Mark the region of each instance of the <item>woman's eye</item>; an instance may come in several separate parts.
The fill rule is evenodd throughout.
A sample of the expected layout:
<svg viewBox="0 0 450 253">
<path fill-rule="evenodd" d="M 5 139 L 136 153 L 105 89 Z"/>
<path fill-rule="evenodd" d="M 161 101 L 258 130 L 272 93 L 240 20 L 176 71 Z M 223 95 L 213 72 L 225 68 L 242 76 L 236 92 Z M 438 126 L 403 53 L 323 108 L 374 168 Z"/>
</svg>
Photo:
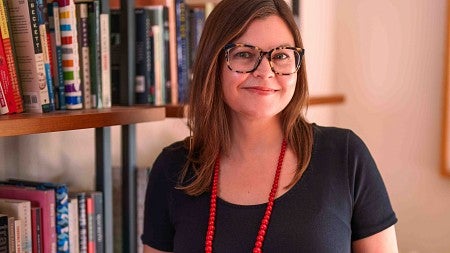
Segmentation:
<svg viewBox="0 0 450 253">
<path fill-rule="evenodd" d="M 272 59 L 277 60 L 281 60 L 288 59 L 289 57 L 289 55 L 282 53 L 278 53 L 274 55 L 273 54 Z"/>
<path fill-rule="evenodd" d="M 252 58 L 253 56 L 253 54 L 249 52 L 239 52 L 235 54 L 235 57 L 240 58 Z"/>
</svg>

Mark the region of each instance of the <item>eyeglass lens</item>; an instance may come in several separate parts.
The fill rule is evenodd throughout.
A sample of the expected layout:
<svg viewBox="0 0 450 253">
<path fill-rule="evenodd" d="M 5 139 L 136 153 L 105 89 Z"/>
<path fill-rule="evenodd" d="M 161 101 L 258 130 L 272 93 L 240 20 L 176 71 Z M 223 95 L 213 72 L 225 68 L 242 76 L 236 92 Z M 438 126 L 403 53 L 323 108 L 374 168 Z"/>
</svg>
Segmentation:
<svg viewBox="0 0 450 253">
<path fill-rule="evenodd" d="M 280 74 L 291 74 L 296 72 L 299 66 L 301 57 L 299 52 L 292 48 L 284 48 L 282 47 L 270 50 L 269 52 L 265 53 L 257 48 L 249 46 L 241 45 L 236 45 L 228 50 L 228 58 L 227 58 L 229 67 L 234 71 L 246 73 L 254 71 L 257 68 L 265 54 L 266 54 L 268 59 L 274 72 Z"/>
</svg>

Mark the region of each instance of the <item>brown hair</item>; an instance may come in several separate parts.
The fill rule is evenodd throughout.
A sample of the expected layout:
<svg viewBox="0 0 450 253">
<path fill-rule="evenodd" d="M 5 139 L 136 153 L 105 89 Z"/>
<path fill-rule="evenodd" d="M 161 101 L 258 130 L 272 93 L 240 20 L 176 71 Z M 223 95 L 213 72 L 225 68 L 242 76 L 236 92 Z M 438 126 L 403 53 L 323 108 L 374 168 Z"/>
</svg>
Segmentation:
<svg viewBox="0 0 450 253">
<path fill-rule="evenodd" d="M 294 38 L 295 46 L 303 47 L 299 30 L 289 7 L 284 0 L 222 0 L 214 9 L 208 17 L 205 23 L 197 51 L 197 55 L 193 68 L 193 78 L 190 85 L 188 119 L 188 125 L 192 133 L 191 137 L 186 139 L 186 143 L 189 147 L 188 160 L 180 176 L 179 189 L 183 189 L 189 195 L 199 195 L 209 190 L 213 174 L 213 169 L 215 160 L 220 151 L 228 151 L 230 144 L 230 121 L 229 109 L 224 102 L 222 94 L 220 75 L 221 67 L 224 61 L 224 46 L 242 35 L 253 20 L 267 17 L 272 15 L 276 15 L 283 19 L 289 28 Z M 304 59 L 297 74 L 297 83 L 293 97 L 287 106 L 281 113 L 282 129 L 288 143 L 298 158 L 298 169 L 289 187 L 297 182 L 306 168 L 311 156 L 313 139 L 311 125 L 305 121 L 304 112 L 307 105 L 308 92 Z"/>
</svg>

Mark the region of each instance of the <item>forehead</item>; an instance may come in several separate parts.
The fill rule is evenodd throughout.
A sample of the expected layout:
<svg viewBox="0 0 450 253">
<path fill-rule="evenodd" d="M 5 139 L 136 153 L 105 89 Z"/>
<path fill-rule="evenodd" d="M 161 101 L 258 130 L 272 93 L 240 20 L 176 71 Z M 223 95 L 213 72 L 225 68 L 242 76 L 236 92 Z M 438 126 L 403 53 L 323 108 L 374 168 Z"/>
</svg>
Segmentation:
<svg viewBox="0 0 450 253">
<path fill-rule="evenodd" d="M 265 50 L 275 47 L 283 45 L 295 46 L 294 38 L 291 31 L 288 26 L 283 19 L 278 16 L 274 15 L 260 19 L 256 19 L 251 22 L 248 27 L 246 31 L 238 38 L 233 42 L 248 44 L 256 46 Z"/>
</svg>

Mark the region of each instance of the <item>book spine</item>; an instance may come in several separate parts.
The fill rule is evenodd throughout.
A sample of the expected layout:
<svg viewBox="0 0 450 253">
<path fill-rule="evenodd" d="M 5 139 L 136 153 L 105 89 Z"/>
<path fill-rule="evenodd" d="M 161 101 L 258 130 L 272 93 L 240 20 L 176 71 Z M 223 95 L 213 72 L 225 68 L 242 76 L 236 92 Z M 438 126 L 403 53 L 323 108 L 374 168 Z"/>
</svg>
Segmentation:
<svg viewBox="0 0 450 253">
<path fill-rule="evenodd" d="M 60 110 L 66 110 L 64 80 L 62 64 L 62 59 L 61 36 L 60 26 L 59 11 L 59 7 L 58 2 L 53 2 L 52 0 L 48 0 L 49 29 L 50 31 L 52 54 L 53 61 L 52 70 L 54 79 L 55 107 Z"/>
<path fill-rule="evenodd" d="M 49 110 L 55 110 L 54 94 L 53 79 L 51 67 L 51 55 L 50 57 L 51 52 L 50 45 L 48 39 L 49 35 L 50 36 L 48 28 L 48 24 L 47 3 L 43 0 L 36 0 L 36 5 L 37 3 L 38 8 L 36 8 L 37 14 L 37 22 L 39 29 L 41 42 L 42 46 L 43 56 L 45 75 L 49 97 L 49 102 L 51 109 Z"/>
<path fill-rule="evenodd" d="M 14 96 L 15 112 L 20 113 L 24 111 L 22 98 L 22 94 L 20 86 L 19 78 L 17 74 L 17 66 L 16 59 L 13 46 L 12 38 L 10 34 L 11 28 L 8 6 L 7 5 L 7 0 L 0 0 L 0 29 L 4 47 L 6 58 L 7 63 Z"/>
<path fill-rule="evenodd" d="M 6 60 L 7 57 L 5 53 L 4 46 L 1 34 L 0 32 L 0 82 L 2 86 L 5 99 L 9 109 L 9 113 L 17 113 L 16 108 L 14 100 L 14 95 L 12 87 L 12 83 L 10 79 L 9 71 L 8 66 Z"/>
<path fill-rule="evenodd" d="M 102 81 L 101 80 L 102 88 L 102 108 L 110 108 L 112 104 L 111 103 L 111 70 L 110 47 L 110 34 L 109 13 L 100 13 L 100 27 L 101 61 L 102 71 L 101 75 Z"/>
<path fill-rule="evenodd" d="M 88 26 L 88 12 L 87 3 L 77 3 L 76 6 L 77 10 L 78 30 L 78 41 L 81 63 L 81 74 L 82 86 L 83 102 L 83 106 L 86 110 L 92 108 L 91 89 L 91 84 L 89 55 Z"/>
<path fill-rule="evenodd" d="M 31 252 L 32 246 L 32 240 L 31 217 L 31 205 L 30 201 L 25 201 L 13 199 L 6 198 L 0 198 L 0 210 L 6 214 L 14 217 L 21 220 L 22 229 L 21 227 L 22 235 L 21 233 L 22 251 L 25 252 Z"/>
<path fill-rule="evenodd" d="M 121 63 L 120 52 L 121 51 L 120 46 L 120 10 L 116 10 L 112 9 L 110 13 L 110 43 L 111 65 L 111 85 L 112 105 L 120 105 L 120 67 Z"/>
<path fill-rule="evenodd" d="M 32 239 L 33 253 L 39 253 L 43 252 L 42 243 L 42 227 L 41 212 L 41 208 L 39 207 L 32 207 L 31 210 L 32 232 L 33 231 L 32 235 Z"/>
<path fill-rule="evenodd" d="M 79 233 L 79 247 L 80 253 L 87 253 L 87 245 L 88 237 L 87 226 L 86 205 L 86 197 L 85 193 L 80 193 L 77 195 L 78 203 L 78 209 L 79 227 L 78 225 Z"/>
<path fill-rule="evenodd" d="M 8 216 L 8 251 L 11 253 L 15 253 L 15 240 L 14 231 L 15 225 L 14 220 L 16 219 L 12 216 Z"/>
<path fill-rule="evenodd" d="M 87 224 L 88 238 L 87 242 L 88 248 L 87 252 L 90 253 L 96 253 L 95 237 L 96 231 L 94 215 L 94 207 L 93 200 L 92 196 L 87 196 L 86 199 L 86 208 Z"/>
<path fill-rule="evenodd" d="M 177 58 L 178 72 L 178 94 L 179 102 L 183 103 L 187 102 L 187 93 L 189 82 L 189 75 L 188 71 L 189 69 L 188 62 L 189 56 L 188 47 L 187 24 L 186 5 L 184 0 L 176 0 L 175 4 L 176 16 L 176 22 L 177 52 L 178 60 Z"/>
<path fill-rule="evenodd" d="M 94 217 L 93 224 L 95 228 L 94 231 L 95 232 L 94 237 L 96 252 L 100 253 L 104 252 L 104 246 L 103 219 L 103 196 L 102 192 L 93 192 L 92 191 L 91 196 L 93 200 L 93 207 Z"/>
<path fill-rule="evenodd" d="M 6 101 L 3 90 L 1 83 L 0 84 L 0 114 L 7 114 L 9 111 L 8 107 L 6 103 Z"/>
<path fill-rule="evenodd" d="M 45 71 L 43 59 L 43 53 L 37 21 L 37 6 L 35 0 L 22 1 L 8 0 L 8 4 L 11 24 L 11 28 L 15 50 L 17 57 L 18 72 L 22 86 L 24 107 L 26 111 L 43 113 L 51 111 L 49 95 L 45 77 Z"/>
<path fill-rule="evenodd" d="M 60 22 L 62 52 L 63 74 L 65 86 L 65 97 L 67 109 L 81 109 L 83 105 L 82 102 L 82 96 L 80 74 L 80 65 L 77 38 L 76 9 L 73 0 L 67 1 L 63 0 L 59 0 Z"/>
<path fill-rule="evenodd" d="M 88 25 L 89 35 L 90 50 L 89 52 L 90 56 L 91 84 L 91 88 L 92 108 L 102 108 L 102 78 L 101 76 L 102 72 L 101 68 L 100 29 L 100 4 L 98 0 L 93 1 L 88 3 L 88 15 L 89 27 Z"/>
<path fill-rule="evenodd" d="M 68 194 L 68 189 L 65 185 L 60 185 L 54 187 L 55 192 L 56 214 L 56 220 L 57 242 L 57 253 L 70 252 L 69 243 L 69 228 L 68 207 L 68 203 L 69 199 Z"/>
<path fill-rule="evenodd" d="M 21 227 L 22 229 L 21 220 L 16 219 L 14 222 L 14 228 L 15 246 L 15 252 L 18 253 L 22 253 L 22 235 L 21 237 L 22 232 Z"/>
<path fill-rule="evenodd" d="M 135 48 L 136 56 L 136 62 L 135 66 L 136 70 L 135 85 L 135 98 L 136 104 L 153 104 L 153 97 L 150 91 L 152 84 L 153 80 L 152 65 L 152 35 L 150 19 L 148 15 L 148 11 L 144 9 L 140 8 L 135 10 L 136 28 L 136 44 Z"/>
<path fill-rule="evenodd" d="M 8 242 L 9 244 L 8 235 L 8 216 L 6 215 L 0 214 L 0 252 L 8 253 L 8 249 L 9 247 Z"/>
<path fill-rule="evenodd" d="M 79 253 L 79 246 L 78 225 L 78 201 L 77 197 L 70 197 L 69 202 L 69 238 L 70 252 L 73 253 Z"/>
</svg>

